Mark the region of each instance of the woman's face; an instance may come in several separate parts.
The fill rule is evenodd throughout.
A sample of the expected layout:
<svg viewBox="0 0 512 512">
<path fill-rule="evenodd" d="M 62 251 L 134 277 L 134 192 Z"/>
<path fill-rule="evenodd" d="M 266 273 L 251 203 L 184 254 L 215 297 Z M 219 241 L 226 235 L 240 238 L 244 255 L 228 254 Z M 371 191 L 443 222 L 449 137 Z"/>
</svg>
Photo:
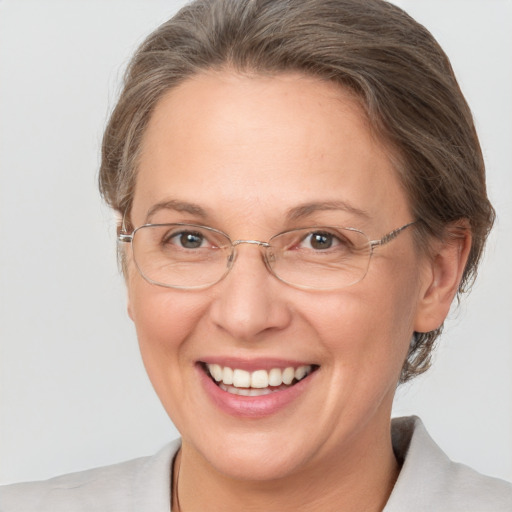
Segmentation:
<svg viewBox="0 0 512 512">
<path fill-rule="evenodd" d="M 421 297 L 427 285 L 428 263 L 414 248 L 410 228 L 392 242 L 375 250 L 365 279 L 350 287 L 333 291 L 306 291 L 280 282 L 266 270 L 260 247 L 248 244 L 240 245 L 234 267 L 222 281 L 204 290 L 177 290 L 151 285 L 140 276 L 128 254 L 129 313 L 136 326 L 143 360 L 156 392 L 183 437 L 183 452 L 226 474 L 242 478 L 268 479 L 288 476 L 333 460 L 349 462 L 389 439 L 389 421 L 392 398 L 413 331 L 422 316 Z M 295 74 L 267 77 L 210 72 L 194 77 L 168 93 L 157 106 L 144 137 L 132 213 L 132 224 L 182 222 L 212 226 L 235 239 L 268 241 L 274 234 L 293 228 L 323 225 L 356 227 L 375 240 L 394 229 L 414 220 L 385 148 L 374 137 L 356 100 L 338 86 Z M 246 397 L 221 389 L 205 371 L 206 364 L 253 372 L 309 366 L 317 369 L 297 384 L 266 395 Z"/>
</svg>

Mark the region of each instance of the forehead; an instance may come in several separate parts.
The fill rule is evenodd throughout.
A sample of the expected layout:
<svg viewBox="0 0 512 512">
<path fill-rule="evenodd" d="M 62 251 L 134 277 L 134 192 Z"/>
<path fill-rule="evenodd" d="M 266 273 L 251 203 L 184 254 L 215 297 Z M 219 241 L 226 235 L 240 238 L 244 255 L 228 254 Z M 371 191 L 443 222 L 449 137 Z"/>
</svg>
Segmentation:
<svg viewBox="0 0 512 512">
<path fill-rule="evenodd" d="M 366 212 L 368 217 L 377 220 L 385 213 L 407 213 L 406 200 L 390 160 L 387 148 L 373 135 L 363 110 L 354 95 L 335 84 L 296 74 L 286 74 L 275 76 L 243 75 L 226 72 L 210 72 L 193 77 L 167 93 L 156 106 L 144 135 L 134 198 L 133 216 L 139 224 L 155 204 L 167 201 L 179 201 L 197 204 L 207 214 L 216 218 L 242 211 L 264 222 L 282 218 L 284 213 L 301 205 L 325 202 L 347 204 L 349 210 Z"/>
</svg>

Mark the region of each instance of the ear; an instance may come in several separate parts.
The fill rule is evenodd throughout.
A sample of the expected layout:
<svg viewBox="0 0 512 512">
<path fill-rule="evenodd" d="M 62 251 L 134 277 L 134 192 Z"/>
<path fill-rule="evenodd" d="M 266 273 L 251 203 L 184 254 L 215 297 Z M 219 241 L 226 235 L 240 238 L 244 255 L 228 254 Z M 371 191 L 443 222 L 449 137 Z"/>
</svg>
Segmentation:
<svg viewBox="0 0 512 512">
<path fill-rule="evenodd" d="M 131 259 L 131 250 L 128 250 L 127 244 L 123 244 L 123 247 L 118 248 L 118 263 L 121 271 L 124 278 L 126 288 L 127 304 L 127 312 L 130 319 L 134 322 L 134 317 L 131 298 L 131 287 L 132 271 L 133 263 Z M 121 228 L 118 224 L 118 233 Z M 124 218 L 123 220 L 123 226 L 124 224 Z"/>
<path fill-rule="evenodd" d="M 133 310 L 132 312 L 131 302 L 129 298 L 128 299 L 127 307 L 127 311 L 129 318 L 133 321 L 134 321 Z"/>
<path fill-rule="evenodd" d="M 134 322 L 134 316 L 135 318 L 132 300 L 132 290 L 133 282 L 132 284 L 133 277 L 132 273 L 133 269 L 130 269 L 126 263 L 125 259 L 125 265 L 123 271 L 125 279 L 126 289 L 127 304 L 126 306 L 128 315 L 130 319 Z"/>
<path fill-rule="evenodd" d="M 424 274 L 424 283 L 417 308 L 414 328 L 415 332 L 428 332 L 436 329 L 442 325 L 449 312 L 452 303 L 459 286 L 467 261 L 471 247 L 471 230 L 468 221 L 464 219 L 448 226 L 442 240 L 435 240 L 431 245 L 431 251 L 427 257 L 426 268 Z"/>
</svg>

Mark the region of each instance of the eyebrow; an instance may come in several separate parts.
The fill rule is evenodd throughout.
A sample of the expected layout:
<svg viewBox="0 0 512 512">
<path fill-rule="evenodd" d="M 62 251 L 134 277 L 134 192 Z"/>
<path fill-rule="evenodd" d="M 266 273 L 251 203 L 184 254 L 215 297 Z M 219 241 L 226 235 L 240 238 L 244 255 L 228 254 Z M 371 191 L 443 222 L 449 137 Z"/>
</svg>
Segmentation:
<svg viewBox="0 0 512 512">
<path fill-rule="evenodd" d="M 314 202 L 306 203 L 293 208 L 288 211 L 287 216 L 288 220 L 297 220 L 310 215 L 318 211 L 333 210 L 341 210 L 368 220 L 371 217 L 368 211 L 357 208 L 346 201 L 338 200 L 340 201 Z"/>
<path fill-rule="evenodd" d="M 345 201 L 337 200 L 339 201 L 313 202 L 303 204 L 290 209 L 286 214 L 286 218 L 290 221 L 295 221 L 301 219 L 319 211 L 341 210 L 366 219 L 370 219 L 370 215 L 367 211 L 358 208 Z M 162 210 L 171 210 L 181 212 L 185 212 L 206 219 L 208 215 L 207 211 L 198 205 L 193 203 L 172 199 L 159 202 L 152 206 L 147 213 L 145 223 L 149 223 L 153 215 Z"/>
<path fill-rule="evenodd" d="M 208 216 L 207 212 L 201 207 L 195 204 L 183 201 L 175 200 L 166 200 L 157 203 L 150 208 L 147 213 L 145 223 L 149 223 L 153 215 L 162 210 L 172 210 L 180 212 L 185 212 L 197 216 L 204 218 Z"/>
</svg>

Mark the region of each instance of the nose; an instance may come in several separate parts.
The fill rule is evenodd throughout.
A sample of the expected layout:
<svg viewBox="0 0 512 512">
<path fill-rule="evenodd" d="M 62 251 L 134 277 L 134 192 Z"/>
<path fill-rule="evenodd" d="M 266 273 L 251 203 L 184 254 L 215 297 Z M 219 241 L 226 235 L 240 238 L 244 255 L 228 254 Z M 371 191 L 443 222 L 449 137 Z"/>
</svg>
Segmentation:
<svg viewBox="0 0 512 512">
<path fill-rule="evenodd" d="M 277 280 L 267 269 L 264 261 L 262 248 L 267 247 L 266 243 L 252 241 L 246 242 L 237 241 L 233 243 L 235 248 L 231 270 L 223 280 L 215 285 L 213 290 L 215 294 L 210 310 L 211 318 L 214 324 L 235 339 L 242 341 L 256 341 L 268 333 L 278 331 L 287 327 L 291 320 L 291 308 L 285 297 L 287 291 L 286 285 Z"/>
</svg>

